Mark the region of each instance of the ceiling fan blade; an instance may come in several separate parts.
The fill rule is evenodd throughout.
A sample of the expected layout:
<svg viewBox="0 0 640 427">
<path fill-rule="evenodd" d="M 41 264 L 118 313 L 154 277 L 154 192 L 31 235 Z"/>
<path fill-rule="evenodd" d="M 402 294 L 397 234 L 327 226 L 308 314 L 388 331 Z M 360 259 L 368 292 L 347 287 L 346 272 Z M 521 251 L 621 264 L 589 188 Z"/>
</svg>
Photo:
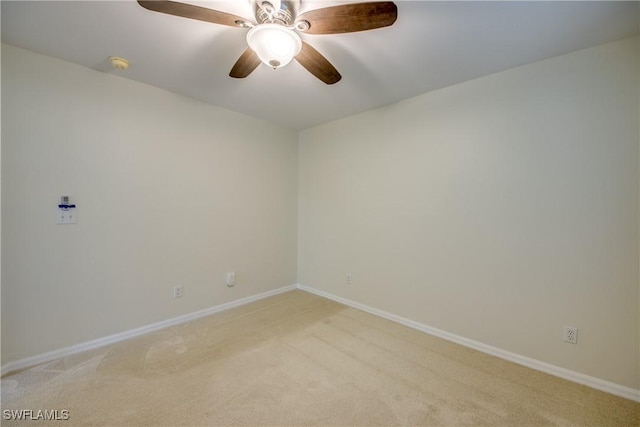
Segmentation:
<svg viewBox="0 0 640 427">
<path fill-rule="evenodd" d="M 295 58 L 303 67 L 320 80 L 329 85 L 336 83 L 341 80 L 341 75 L 329 61 L 313 47 L 307 43 L 303 41 L 301 51 Z"/>
<path fill-rule="evenodd" d="M 218 24 L 236 27 L 240 26 L 236 21 L 246 22 L 244 18 L 224 12 L 216 10 L 179 2 L 158 0 L 138 0 L 138 3 L 143 7 L 149 10 L 192 19 Z"/>
<path fill-rule="evenodd" d="M 308 21 L 310 25 L 309 29 L 305 31 L 308 34 L 336 34 L 363 31 L 380 28 L 392 25 L 397 20 L 397 6 L 391 1 L 384 1 L 380 2 L 371 2 L 342 5 L 312 10 L 305 13 L 298 17 L 297 21 L 304 20 Z"/>
<path fill-rule="evenodd" d="M 230 72 L 229 76 L 235 78 L 245 78 L 255 70 L 261 61 L 255 53 L 251 48 L 247 48 L 234 65 Z"/>
</svg>

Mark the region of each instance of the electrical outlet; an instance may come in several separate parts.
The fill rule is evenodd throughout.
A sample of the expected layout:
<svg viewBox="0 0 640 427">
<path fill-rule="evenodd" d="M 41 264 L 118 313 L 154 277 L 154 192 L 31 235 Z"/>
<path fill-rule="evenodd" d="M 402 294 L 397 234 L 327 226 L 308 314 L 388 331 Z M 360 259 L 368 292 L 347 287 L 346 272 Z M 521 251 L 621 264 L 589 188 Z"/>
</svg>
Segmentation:
<svg viewBox="0 0 640 427">
<path fill-rule="evenodd" d="M 183 286 L 175 286 L 173 290 L 173 296 L 174 298 L 178 298 L 182 297 L 183 293 Z"/>
<path fill-rule="evenodd" d="M 233 287 L 235 284 L 236 283 L 235 272 L 231 272 L 227 273 L 226 283 L 228 287 Z"/>
<path fill-rule="evenodd" d="M 576 344 L 577 344 L 578 329 L 575 327 L 568 326 L 564 326 L 564 341 L 569 343 Z"/>
<path fill-rule="evenodd" d="M 57 224 L 77 224 L 77 218 L 76 205 L 69 203 L 69 196 L 62 196 L 61 199 L 60 204 L 58 204 L 57 217 Z"/>
<path fill-rule="evenodd" d="M 351 274 L 347 274 L 346 277 L 345 282 L 346 280 L 346 284 L 352 284 L 352 276 Z"/>
</svg>

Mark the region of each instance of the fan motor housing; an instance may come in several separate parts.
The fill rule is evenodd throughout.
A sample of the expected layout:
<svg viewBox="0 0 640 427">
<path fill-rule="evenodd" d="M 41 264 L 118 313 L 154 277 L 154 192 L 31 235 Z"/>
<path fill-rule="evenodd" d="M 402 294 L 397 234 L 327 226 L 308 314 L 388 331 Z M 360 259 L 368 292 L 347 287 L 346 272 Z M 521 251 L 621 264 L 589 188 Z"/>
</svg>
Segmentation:
<svg viewBox="0 0 640 427">
<path fill-rule="evenodd" d="M 276 23 L 288 26 L 292 26 L 297 16 L 300 4 L 300 0 L 255 0 L 253 3 L 256 20 L 258 24 L 267 23 Z"/>
</svg>

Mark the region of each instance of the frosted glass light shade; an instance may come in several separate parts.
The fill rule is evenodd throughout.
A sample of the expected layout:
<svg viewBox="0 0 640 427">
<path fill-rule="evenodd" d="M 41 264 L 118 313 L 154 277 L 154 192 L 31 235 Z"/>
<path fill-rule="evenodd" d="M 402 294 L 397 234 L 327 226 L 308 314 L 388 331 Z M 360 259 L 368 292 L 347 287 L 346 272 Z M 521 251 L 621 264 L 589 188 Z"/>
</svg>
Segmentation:
<svg viewBox="0 0 640 427">
<path fill-rule="evenodd" d="M 292 30 L 279 24 L 265 23 L 254 27 L 247 33 L 247 43 L 258 56 L 263 63 L 275 69 L 286 65 L 300 52 L 302 45 L 300 37 Z"/>
</svg>

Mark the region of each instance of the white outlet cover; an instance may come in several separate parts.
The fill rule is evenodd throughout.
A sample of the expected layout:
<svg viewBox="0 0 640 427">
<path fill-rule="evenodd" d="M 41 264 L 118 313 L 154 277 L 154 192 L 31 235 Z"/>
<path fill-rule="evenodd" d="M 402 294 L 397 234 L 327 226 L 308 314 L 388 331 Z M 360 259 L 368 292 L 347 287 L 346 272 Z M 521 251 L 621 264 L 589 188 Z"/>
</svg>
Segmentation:
<svg viewBox="0 0 640 427">
<path fill-rule="evenodd" d="M 564 326 L 564 341 L 569 343 L 576 344 L 577 344 L 578 330 L 576 327 L 566 326 Z"/>
<path fill-rule="evenodd" d="M 57 212 L 57 224 L 77 224 L 77 211 L 75 207 L 63 208 L 58 207 Z"/>
<path fill-rule="evenodd" d="M 235 276 L 235 272 L 231 272 L 227 273 L 227 286 L 231 287 L 235 285 L 236 281 Z"/>
</svg>

